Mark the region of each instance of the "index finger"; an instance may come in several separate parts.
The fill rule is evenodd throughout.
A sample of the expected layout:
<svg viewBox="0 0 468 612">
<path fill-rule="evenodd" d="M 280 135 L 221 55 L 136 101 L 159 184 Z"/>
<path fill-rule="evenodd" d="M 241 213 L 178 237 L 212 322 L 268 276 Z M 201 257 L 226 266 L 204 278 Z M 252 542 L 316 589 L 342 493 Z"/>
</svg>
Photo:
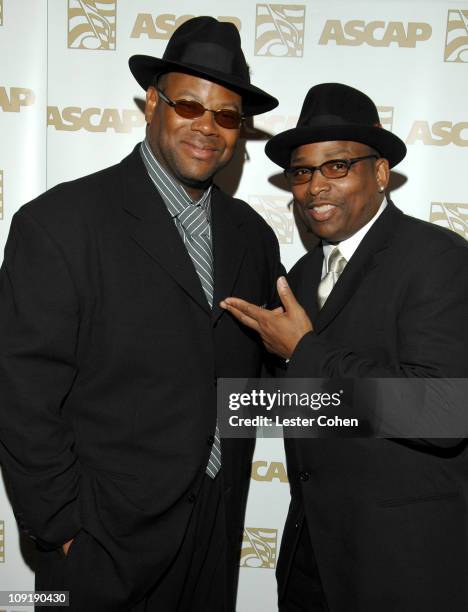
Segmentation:
<svg viewBox="0 0 468 612">
<path fill-rule="evenodd" d="M 220 304 L 221 307 L 225 309 L 229 312 L 240 322 L 250 328 L 258 332 L 260 331 L 260 326 L 256 319 L 252 318 L 244 312 L 235 307 L 233 304 L 222 301 Z"/>
<path fill-rule="evenodd" d="M 261 320 L 265 315 L 265 310 L 262 308 L 245 300 L 239 298 L 229 297 L 222 301 L 220 305 L 224 308 L 223 303 L 228 304 L 226 305 L 234 308 L 242 313 L 247 316 L 257 321 Z"/>
</svg>

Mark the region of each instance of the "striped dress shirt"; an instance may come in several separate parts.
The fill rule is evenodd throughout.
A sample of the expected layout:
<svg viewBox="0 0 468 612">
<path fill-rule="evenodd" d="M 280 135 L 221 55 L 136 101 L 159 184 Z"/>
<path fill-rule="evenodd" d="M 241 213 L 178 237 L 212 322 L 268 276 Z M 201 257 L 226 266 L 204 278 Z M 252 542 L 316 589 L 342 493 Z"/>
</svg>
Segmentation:
<svg viewBox="0 0 468 612">
<path fill-rule="evenodd" d="M 141 144 L 140 152 L 145 166 L 151 179 L 155 185 L 175 223 L 185 245 L 186 243 L 186 231 L 178 219 L 178 215 L 184 211 L 190 205 L 200 205 L 205 211 L 209 224 L 211 219 L 211 185 L 197 202 L 193 201 L 181 184 L 177 182 L 157 160 L 152 151 L 146 138 Z M 210 226 L 209 233 L 209 240 L 211 244 L 212 239 Z"/>
</svg>

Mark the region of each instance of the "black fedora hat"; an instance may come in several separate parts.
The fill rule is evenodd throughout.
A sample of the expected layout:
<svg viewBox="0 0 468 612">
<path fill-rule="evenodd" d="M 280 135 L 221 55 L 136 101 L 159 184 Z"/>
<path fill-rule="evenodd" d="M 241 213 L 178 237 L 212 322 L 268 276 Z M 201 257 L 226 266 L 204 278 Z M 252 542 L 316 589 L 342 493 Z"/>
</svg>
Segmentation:
<svg viewBox="0 0 468 612">
<path fill-rule="evenodd" d="M 175 30 L 168 43 L 162 59 L 145 55 L 135 55 L 129 58 L 130 70 L 138 82 L 145 90 L 153 83 L 155 76 L 168 72 L 183 72 L 215 82 L 242 95 L 244 115 L 249 116 L 264 113 L 278 106 L 278 100 L 250 83 L 249 69 L 242 51 L 239 32 L 234 24 L 227 22 L 220 22 L 213 17 L 202 16 L 190 19 Z"/>
<path fill-rule="evenodd" d="M 275 163 L 284 168 L 289 167 L 291 154 L 294 149 L 305 144 L 335 140 L 360 142 L 377 150 L 381 156 L 387 159 L 391 168 L 399 163 L 406 155 L 406 146 L 403 141 L 391 132 L 382 128 L 376 106 L 367 95 L 356 89 L 340 83 L 324 83 L 312 87 L 307 93 L 296 128 L 290 129 L 271 138 L 265 148 L 266 155 Z"/>
</svg>

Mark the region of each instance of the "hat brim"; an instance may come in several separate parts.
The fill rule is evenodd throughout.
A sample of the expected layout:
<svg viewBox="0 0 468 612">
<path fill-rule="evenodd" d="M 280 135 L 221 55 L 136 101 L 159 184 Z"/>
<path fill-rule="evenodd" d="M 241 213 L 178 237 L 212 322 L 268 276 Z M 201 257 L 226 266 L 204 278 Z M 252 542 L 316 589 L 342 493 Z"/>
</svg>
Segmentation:
<svg viewBox="0 0 468 612">
<path fill-rule="evenodd" d="M 252 85 L 246 85 L 244 81 L 232 75 L 210 69 L 203 69 L 198 66 L 180 62 L 165 60 L 145 55 L 135 55 L 129 58 L 129 66 L 133 75 L 142 88 L 146 91 L 157 75 L 167 72 L 181 72 L 197 76 L 217 83 L 237 93 L 242 96 L 242 110 L 244 115 L 251 116 L 267 112 L 277 107 L 279 103 L 277 99 L 260 89 Z"/>
<path fill-rule="evenodd" d="M 352 141 L 365 144 L 377 150 L 382 157 L 387 159 L 390 167 L 394 167 L 405 157 L 407 149 L 403 141 L 391 132 L 380 127 L 351 125 L 329 125 L 316 127 L 307 126 L 294 128 L 281 133 L 270 139 L 266 145 L 265 150 L 266 155 L 275 163 L 284 168 L 289 168 L 292 151 L 301 145 L 328 141 Z"/>
</svg>

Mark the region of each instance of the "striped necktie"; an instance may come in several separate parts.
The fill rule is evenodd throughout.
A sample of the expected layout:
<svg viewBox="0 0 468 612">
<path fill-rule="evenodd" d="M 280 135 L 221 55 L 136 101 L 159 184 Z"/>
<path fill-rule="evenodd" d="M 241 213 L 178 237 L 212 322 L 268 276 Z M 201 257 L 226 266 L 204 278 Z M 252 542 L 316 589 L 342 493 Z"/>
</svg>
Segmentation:
<svg viewBox="0 0 468 612">
<path fill-rule="evenodd" d="M 329 256 L 328 261 L 328 271 L 319 284 L 317 297 L 319 309 L 323 307 L 339 277 L 343 271 L 347 263 L 347 261 L 341 253 L 338 247 L 335 247 Z"/>
<path fill-rule="evenodd" d="M 211 230 L 205 210 L 199 205 L 189 204 L 177 217 L 183 229 L 183 237 L 185 245 L 194 265 L 210 307 L 212 307 L 213 301 L 214 280 L 213 277 L 213 258 L 211 240 Z M 215 478 L 221 466 L 221 447 L 218 424 L 216 426 L 214 441 L 206 469 L 206 473 L 212 478 Z"/>
</svg>

